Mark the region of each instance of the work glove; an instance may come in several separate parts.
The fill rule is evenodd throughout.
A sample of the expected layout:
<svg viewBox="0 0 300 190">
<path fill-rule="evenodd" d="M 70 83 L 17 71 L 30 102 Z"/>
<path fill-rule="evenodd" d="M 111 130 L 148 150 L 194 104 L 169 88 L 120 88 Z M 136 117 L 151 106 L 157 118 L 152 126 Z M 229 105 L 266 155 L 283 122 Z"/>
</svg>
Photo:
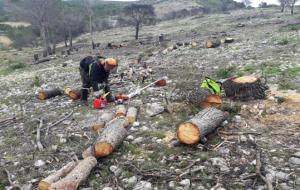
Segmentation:
<svg viewBox="0 0 300 190">
<path fill-rule="evenodd" d="M 100 98 L 103 94 L 103 92 L 101 91 L 95 91 L 94 93 L 93 91 L 93 96 L 96 98 Z"/>
</svg>

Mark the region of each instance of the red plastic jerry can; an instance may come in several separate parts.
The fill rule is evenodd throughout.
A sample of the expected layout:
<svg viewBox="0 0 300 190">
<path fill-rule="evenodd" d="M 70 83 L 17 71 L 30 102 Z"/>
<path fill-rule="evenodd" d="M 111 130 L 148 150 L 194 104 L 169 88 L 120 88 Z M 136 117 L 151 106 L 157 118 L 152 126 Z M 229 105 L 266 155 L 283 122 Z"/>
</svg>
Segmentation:
<svg viewBox="0 0 300 190">
<path fill-rule="evenodd" d="M 107 107 L 107 100 L 103 98 L 98 98 L 100 99 L 95 99 L 93 103 L 94 110 L 95 109 L 103 109 Z"/>
</svg>

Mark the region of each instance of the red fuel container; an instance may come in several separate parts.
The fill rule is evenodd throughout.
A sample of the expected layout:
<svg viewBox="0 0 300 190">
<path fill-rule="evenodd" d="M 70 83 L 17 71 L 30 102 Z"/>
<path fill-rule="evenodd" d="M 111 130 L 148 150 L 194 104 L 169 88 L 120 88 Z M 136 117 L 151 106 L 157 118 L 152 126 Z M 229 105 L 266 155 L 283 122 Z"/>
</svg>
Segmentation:
<svg viewBox="0 0 300 190">
<path fill-rule="evenodd" d="M 107 100 L 103 98 L 98 98 L 100 99 L 96 99 L 93 101 L 93 105 L 94 109 L 103 109 L 107 107 Z"/>
</svg>

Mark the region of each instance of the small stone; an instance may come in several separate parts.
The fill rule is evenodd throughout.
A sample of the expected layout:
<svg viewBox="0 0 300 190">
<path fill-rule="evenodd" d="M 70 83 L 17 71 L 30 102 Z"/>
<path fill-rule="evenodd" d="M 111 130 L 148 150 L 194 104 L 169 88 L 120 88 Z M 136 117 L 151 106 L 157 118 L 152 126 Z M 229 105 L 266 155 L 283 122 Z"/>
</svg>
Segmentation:
<svg viewBox="0 0 300 190">
<path fill-rule="evenodd" d="M 159 144 L 163 142 L 163 140 L 162 139 L 158 139 L 155 141 Z"/>
<path fill-rule="evenodd" d="M 133 190 L 152 190 L 153 188 L 152 189 L 152 184 L 149 182 L 145 181 L 141 181 L 139 182 L 134 186 Z"/>
<path fill-rule="evenodd" d="M 156 103 L 148 104 L 147 105 L 146 111 L 147 115 L 151 117 L 159 114 L 163 112 L 164 110 L 164 106 L 160 103 L 154 102 Z"/>
<path fill-rule="evenodd" d="M 192 184 L 191 183 L 189 179 L 185 179 L 179 182 L 179 183 L 181 186 L 188 187 Z"/>
<path fill-rule="evenodd" d="M 139 127 L 140 125 L 140 123 L 139 122 L 135 122 L 131 125 L 134 127 Z"/>
<path fill-rule="evenodd" d="M 57 151 L 58 147 L 57 145 L 52 145 L 51 148 L 53 151 Z"/>
<path fill-rule="evenodd" d="M 45 162 L 42 160 L 37 160 L 34 164 L 34 166 L 39 167 L 41 167 L 45 165 Z"/>
<path fill-rule="evenodd" d="M 245 135 L 241 135 L 240 139 L 242 143 L 243 142 L 246 142 L 247 141 L 247 137 Z"/>
<path fill-rule="evenodd" d="M 111 172 L 113 172 L 115 176 L 119 176 L 121 173 L 121 169 L 116 166 L 112 165 L 113 166 L 109 166 L 111 167 L 109 168 Z"/>
<path fill-rule="evenodd" d="M 136 184 L 138 179 L 137 178 L 136 176 L 133 176 L 128 179 L 128 184 L 133 185 L 135 185 Z"/>
<path fill-rule="evenodd" d="M 300 186 L 300 177 L 299 177 L 295 180 L 295 184 Z"/>
<path fill-rule="evenodd" d="M 144 126 L 140 128 L 142 129 L 140 130 L 144 131 L 148 131 L 150 129 L 148 127 Z"/>
<path fill-rule="evenodd" d="M 109 187 L 105 187 L 101 190 L 113 190 L 113 188 Z"/>
<path fill-rule="evenodd" d="M 290 163 L 296 165 L 300 165 L 300 158 L 293 157 L 292 156 L 289 160 Z"/>
<path fill-rule="evenodd" d="M 126 139 L 129 140 L 134 140 L 134 137 L 131 135 L 129 135 L 129 137 L 128 135 Z"/>
<path fill-rule="evenodd" d="M 219 168 L 221 172 L 225 172 L 226 173 L 230 171 L 230 170 L 227 165 L 226 160 L 222 158 L 220 158 L 216 157 L 218 158 L 214 158 L 208 159 L 211 161 L 212 165 L 217 167 Z"/>
<path fill-rule="evenodd" d="M 298 152 L 293 155 L 295 157 L 296 157 L 300 158 L 300 152 Z"/>
<path fill-rule="evenodd" d="M 278 185 L 282 188 L 279 189 L 284 190 L 293 190 L 293 188 L 289 186 L 285 183 L 282 183 Z"/>
<path fill-rule="evenodd" d="M 93 188 L 89 187 L 87 188 L 82 188 L 79 190 L 93 190 Z M 102 188 L 104 189 L 102 190 L 113 190 L 111 188 L 109 189 Z M 108 188 L 109 188 L 109 187 L 108 186 Z"/>
<path fill-rule="evenodd" d="M 174 189 L 176 185 L 175 181 L 171 181 L 168 183 L 168 187 L 171 189 Z"/>
<path fill-rule="evenodd" d="M 139 137 L 132 141 L 133 144 L 139 144 L 143 142 L 144 138 L 143 137 Z"/>
</svg>

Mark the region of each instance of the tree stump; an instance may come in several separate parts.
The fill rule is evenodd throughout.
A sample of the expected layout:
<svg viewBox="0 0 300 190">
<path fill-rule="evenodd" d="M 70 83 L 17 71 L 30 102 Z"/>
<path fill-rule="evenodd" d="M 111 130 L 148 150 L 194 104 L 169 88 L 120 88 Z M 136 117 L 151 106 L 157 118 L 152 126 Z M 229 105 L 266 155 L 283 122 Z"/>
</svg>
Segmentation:
<svg viewBox="0 0 300 190">
<path fill-rule="evenodd" d="M 94 144 L 95 157 L 99 158 L 104 157 L 112 153 L 123 141 L 127 135 L 127 131 L 126 127 L 128 127 L 129 123 L 125 117 L 121 117 L 123 118 L 117 118 L 111 121 L 106 128 L 105 128 L 97 139 L 95 145 Z"/>
<path fill-rule="evenodd" d="M 71 161 L 73 162 L 70 162 L 59 170 L 55 172 L 46 178 L 40 181 L 38 185 L 39 190 L 48 190 L 51 184 L 56 182 L 67 175 L 69 173 L 77 166 L 78 162 L 77 162 Z"/>
<path fill-rule="evenodd" d="M 128 108 L 128 109 L 126 117 L 130 125 L 131 124 L 132 124 L 136 121 L 137 117 L 138 109 L 134 107 L 132 107 Z"/>
<path fill-rule="evenodd" d="M 125 105 L 118 105 L 116 108 L 116 117 L 126 116 L 126 109 Z"/>
<path fill-rule="evenodd" d="M 230 79 L 226 80 L 222 85 L 225 91 L 226 96 L 233 99 L 238 100 L 244 101 L 258 99 L 262 99 L 266 98 L 266 94 L 265 92 L 268 88 L 264 83 L 263 85 L 260 79 L 253 76 L 244 76 L 242 77 L 237 77 Z"/>
<path fill-rule="evenodd" d="M 207 40 L 205 44 L 205 47 L 208 48 L 215 48 L 221 45 L 221 41 L 219 39 L 215 38 L 211 38 Z"/>
<path fill-rule="evenodd" d="M 206 108 L 200 112 L 191 119 L 190 120 L 179 125 L 176 132 L 177 137 L 180 142 L 186 144 L 195 144 L 199 142 L 203 137 L 217 129 L 222 122 L 224 121 L 225 117 L 223 112 L 222 111 L 215 108 Z"/>
<path fill-rule="evenodd" d="M 56 88 L 55 89 L 45 90 L 40 90 L 38 93 L 38 99 L 43 100 L 49 99 L 56 96 L 62 95 L 62 91 L 60 89 Z"/>
<path fill-rule="evenodd" d="M 56 182 L 52 184 L 51 185 L 48 189 L 49 190 L 76 190 L 82 181 L 84 181 L 89 175 L 92 169 L 96 166 L 97 162 L 96 158 L 94 157 L 88 157 L 83 160 L 79 162 L 79 163 L 67 176 Z"/>
<path fill-rule="evenodd" d="M 115 114 L 112 112 L 107 112 L 103 113 L 94 123 L 93 122 L 91 127 L 94 132 L 99 132 L 100 129 L 104 128 L 105 125 L 115 117 Z"/>
<path fill-rule="evenodd" d="M 69 97 L 74 100 L 76 100 L 80 99 L 81 95 L 81 91 L 78 89 L 71 89 L 70 87 L 66 87 L 64 90 L 65 94 Z"/>
</svg>

